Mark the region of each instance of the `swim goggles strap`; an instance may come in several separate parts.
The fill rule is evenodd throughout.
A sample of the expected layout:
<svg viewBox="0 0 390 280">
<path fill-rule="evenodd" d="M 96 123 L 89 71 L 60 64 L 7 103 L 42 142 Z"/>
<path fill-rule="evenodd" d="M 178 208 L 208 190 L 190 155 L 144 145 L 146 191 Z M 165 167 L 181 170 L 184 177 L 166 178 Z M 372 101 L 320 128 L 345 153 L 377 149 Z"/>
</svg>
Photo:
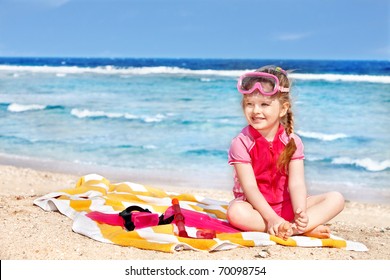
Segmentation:
<svg viewBox="0 0 390 280">
<path fill-rule="evenodd" d="M 150 210 L 139 207 L 139 206 L 134 205 L 127 208 L 118 214 L 123 218 L 124 222 L 124 226 L 128 231 L 132 231 L 136 228 L 140 228 L 159 225 L 163 225 L 172 223 L 174 216 L 165 218 L 163 214 L 159 216 L 156 214 L 151 212 Z M 147 215 L 143 215 L 137 218 L 139 219 L 134 219 L 137 213 L 144 213 Z M 134 214 L 133 211 L 137 211 Z"/>
</svg>

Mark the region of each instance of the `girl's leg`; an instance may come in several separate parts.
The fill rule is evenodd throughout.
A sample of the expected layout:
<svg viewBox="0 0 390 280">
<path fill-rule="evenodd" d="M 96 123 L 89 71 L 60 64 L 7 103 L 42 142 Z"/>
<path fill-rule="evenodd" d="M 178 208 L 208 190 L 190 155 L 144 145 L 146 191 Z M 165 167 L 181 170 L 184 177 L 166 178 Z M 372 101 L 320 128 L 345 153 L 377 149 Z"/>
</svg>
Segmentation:
<svg viewBox="0 0 390 280">
<path fill-rule="evenodd" d="M 231 202 L 227 211 L 227 218 L 230 224 L 242 230 L 247 231 L 252 231 L 267 232 L 267 226 L 264 220 L 258 211 L 255 210 L 250 203 L 242 200 L 235 200 Z M 292 223 L 285 221 L 280 223 L 277 230 L 275 234 L 276 236 L 286 240 L 293 234 Z"/>
<path fill-rule="evenodd" d="M 251 204 L 245 201 L 239 200 L 235 200 L 231 202 L 227 211 L 227 218 L 230 224 L 242 230 L 249 231 L 255 231 L 266 232 L 266 225 L 262 217 L 259 212 L 254 209 Z"/>
<path fill-rule="evenodd" d="M 342 195 L 338 192 L 330 192 L 322 194 L 311 196 L 307 199 L 307 214 L 309 218 L 309 222 L 307 228 L 307 230 L 304 235 L 323 238 L 328 238 L 330 235 L 330 231 L 329 227 L 323 225 L 339 214 L 343 210 L 344 206 L 344 199 Z"/>
</svg>

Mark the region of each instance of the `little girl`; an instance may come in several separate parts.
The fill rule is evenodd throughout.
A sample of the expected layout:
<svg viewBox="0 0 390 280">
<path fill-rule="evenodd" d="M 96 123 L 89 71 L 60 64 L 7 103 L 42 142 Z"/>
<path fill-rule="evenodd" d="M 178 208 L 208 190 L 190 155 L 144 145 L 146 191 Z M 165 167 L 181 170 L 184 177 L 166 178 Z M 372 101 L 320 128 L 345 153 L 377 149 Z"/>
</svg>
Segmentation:
<svg viewBox="0 0 390 280">
<path fill-rule="evenodd" d="M 244 114 L 249 125 L 243 129 L 239 135 L 233 139 L 229 152 L 229 164 L 234 166 L 235 172 L 235 184 L 233 190 L 235 199 L 230 203 L 227 214 L 229 222 L 234 226 L 246 231 L 261 231 L 286 239 L 291 236 L 301 234 L 321 238 L 330 238 L 330 228 L 324 224 L 333 218 L 344 209 L 344 198 L 339 192 L 331 192 L 319 195 L 307 196 L 304 175 L 304 157 L 302 140 L 293 131 L 293 114 L 291 110 L 290 89 L 290 82 L 285 71 L 279 67 L 268 66 L 242 75 L 237 84 L 238 91 L 243 95 L 242 103 Z"/>
</svg>

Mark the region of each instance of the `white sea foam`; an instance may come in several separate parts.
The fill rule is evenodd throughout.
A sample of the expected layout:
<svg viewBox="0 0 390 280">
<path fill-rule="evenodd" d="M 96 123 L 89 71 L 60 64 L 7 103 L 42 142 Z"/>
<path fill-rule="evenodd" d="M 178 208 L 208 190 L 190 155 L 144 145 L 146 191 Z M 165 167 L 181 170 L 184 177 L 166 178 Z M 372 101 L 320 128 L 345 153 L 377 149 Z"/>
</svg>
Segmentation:
<svg viewBox="0 0 390 280">
<path fill-rule="evenodd" d="M 96 118 L 100 117 L 114 119 L 119 119 L 121 118 L 130 120 L 134 120 L 138 119 L 148 123 L 156 122 L 160 122 L 166 117 L 162 114 L 158 114 L 153 116 L 137 116 L 132 114 L 126 113 L 117 113 L 101 111 L 92 111 L 87 109 L 83 109 L 73 108 L 71 111 L 71 115 L 75 116 L 79 118 Z"/>
<path fill-rule="evenodd" d="M 101 74 L 126 75 L 144 75 L 157 74 L 190 75 L 203 75 L 210 76 L 214 75 L 219 76 L 230 76 L 234 77 L 238 76 L 244 72 L 239 70 L 213 70 L 209 69 L 201 70 L 193 70 L 184 68 L 163 66 L 149 67 L 138 67 L 120 68 L 112 66 L 96 67 L 55 66 L 24 66 L 4 65 L 0 65 L 0 71 L 19 72 L 47 73 L 56 75 L 61 74 L 82 74 L 86 73 Z"/>
<path fill-rule="evenodd" d="M 112 113 L 101 111 L 91 111 L 87 109 L 79 109 L 75 108 L 71 110 L 71 114 L 79 118 L 99 117 L 114 118 L 136 119 L 139 118 L 136 116 L 131 114 L 125 113 Z"/>
<path fill-rule="evenodd" d="M 145 145 L 141 147 L 148 150 L 153 150 L 157 149 L 157 146 L 153 145 L 149 144 L 151 145 Z"/>
<path fill-rule="evenodd" d="M 134 75 L 151 75 L 155 74 L 178 75 L 184 75 L 203 76 L 201 81 L 211 81 L 208 76 L 219 76 L 236 78 L 248 71 L 254 71 L 254 69 L 238 70 L 214 70 L 210 69 L 198 70 L 193 70 L 184 68 L 163 66 L 149 67 L 137 67 L 119 68 L 111 65 L 98 67 L 87 67 L 65 66 L 26 66 L 4 65 L 0 65 L 0 71 L 6 71 L 16 73 L 21 72 L 46 73 L 53 74 L 63 78 L 67 74 L 83 74 L 88 73 L 97 74 L 120 75 L 123 77 Z M 301 80 L 317 80 L 334 81 L 355 82 L 390 83 L 390 76 L 380 75 L 365 75 L 343 74 L 318 74 L 296 73 L 292 73 L 289 75 L 292 79 Z"/>
<path fill-rule="evenodd" d="M 142 119 L 146 122 L 161 122 L 165 117 L 165 116 L 161 114 L 158 114 L 154 116 L 147 116 Z"/>
<path fill-rule="evenodd" d="M 317 132 L 303 131 L 299 130 L 298 132 L 297 130 L 297 134 L 303 137 L 321 140 L 322 141 L 333 141 L 339 139 L 346 138 L 349 136 L 347 135 L 342 133 L 328 134 L 321 133 Z"/>
<path fill-rule="evenodd" d="M 305 160 L 308 161 L 314 162 L 318 161 L 322 161 L 327 158 L 317 156 L 309 155 L 305 155 Z"/>
<path fill-rule="evenodd" d="M 338 158 L 334 158 L 331 163 L 333 164 L 340 165 L 352 165 L 356 166 L 361 167 L 369 171 L 377 172 L 379 171 L 383 171 L 389 168 L 390 168 L 390 160 L 378 161 L 376 161 L 370 158 L 357 159 L 353 159 L 346 157 L 340 157 Z"/>
<path fill-rule="evenodd" d="M 9 105 L 8 104 L 7 110 L 11 112 L 22 112 L 36 110 L 43 110 L 47 107 L 45 105 L 33 104 L 21 104 L 13 103 Z"/>
<path fill-rule="evenodd" d="M 354 82 L 361 82 L 382 83 L 386 83 L 384 84 L 390 83 L 390 76 L 378 75 L 363 75 L 341 74 L 306 74 L 292 73 L 294 74 L 290 74 L 290 77 L 297 80 L 321 80 L 334 82 L 332 81 Z"/>
</svg>

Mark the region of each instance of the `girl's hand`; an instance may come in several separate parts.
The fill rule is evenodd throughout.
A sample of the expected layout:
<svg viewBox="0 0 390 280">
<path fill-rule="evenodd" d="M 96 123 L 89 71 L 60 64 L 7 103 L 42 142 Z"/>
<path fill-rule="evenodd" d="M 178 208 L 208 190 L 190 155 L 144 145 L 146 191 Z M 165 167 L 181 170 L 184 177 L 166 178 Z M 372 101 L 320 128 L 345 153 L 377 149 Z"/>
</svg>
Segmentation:
<svg viewBox="0 0 390 280">
<path fill-rule="evenodd" d="M 294 223 L 294 227 L 297 229 L 297 233 L 301 234 L 305 232 L 309 221 L 309 219 L 306 213 L 302 209 L 298 208 L 297 209 L 295 213 Z"/>
</svg>

